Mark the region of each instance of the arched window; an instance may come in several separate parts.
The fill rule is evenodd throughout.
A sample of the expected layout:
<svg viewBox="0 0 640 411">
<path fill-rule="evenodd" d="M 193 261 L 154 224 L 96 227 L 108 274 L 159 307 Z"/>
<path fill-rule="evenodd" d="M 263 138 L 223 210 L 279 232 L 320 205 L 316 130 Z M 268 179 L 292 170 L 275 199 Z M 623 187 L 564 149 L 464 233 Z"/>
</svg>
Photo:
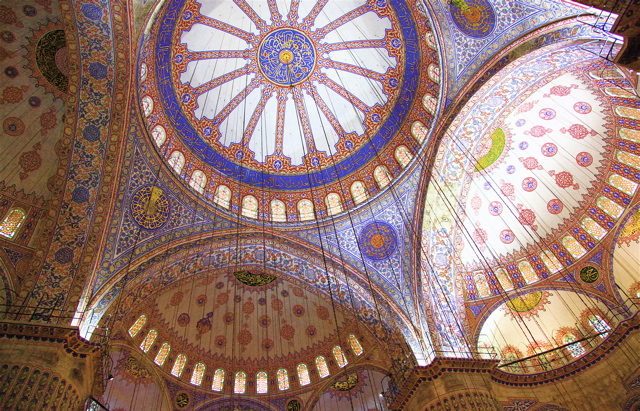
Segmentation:
<svg viewBox="0 0 640 411">
<path fill-rule="evenodd" d="M 539 279 L 537 274 L 531 265 L 528 261 L 522 261 L 518 263 L 518 268 L 522 276 L 525 280 L 527 284 L 531 284 L 537 282 Z"/>
<path fill-rule="evenodd" d="M 574 258 L 579 258 L 583 256 L 586 252 L 584 248 L 574 237 L 570 236 L 565 236 L 562 240 L 563 245 L 569 252 Z"/>
<path fill-rule="evenodd" d="M 194 368 L 190 382 L 194 385 L 199 386 L 201 385 L 202 379 L 203 379 L 206 368 L 205 364 L 201 363 L 197 363 Z"/>
<path fill-rule="evenodd" d="M 164 366 L 163 365 L 170 351 L 170 344 L 165 342 L 166 343 L 163 343 L 154 360 L 155 363 L 160 366 Z"/>
<path fill-rule="evenodd" d="M 284 202 L 277 199 L 273 199 L 270 204 L 271 214 L 271 220 L 277 222 L 286 222 L 286 208 Z"/>
<path fill-rule="evenodd" d="M 328 194 L 325 199 L 325 203 L 327 208 L 328 215 L 332 216 L 342 212 L 342 203 L 339 194 L 333 192 Z"/>
<path fill-rule="evenodd" d="M 258 201 L 253 195 L 248 195 L 243 198 L 242 205 L 242 215 L 250 218 L 257 219 L 258 209 Z"/>
<path fill-rule="evenodd" d="M 618 115 L 622 117 L 625 117 L 630 118 L 636 120 L 640 120 L 640 110 L 631 107 L 623 106 L 617 106 L 615 110 Z"/>
<path fill-rule="evenodd" d="M 277 371 L 277 375 L 278 387 L 281 391 L 289 389 L 289 382 L 288 373 L 286 369 L 281 368 Z"/>
<path fill-rule="evenodd" d="M 606 235 L 607 231 L 603 228 L 591 218 L 587 217 L 581 221 L 581 225 L 587 233 L 589 233 L 595 240 L 600 240 Z"/>
<path fill-rule="evenodd" d="M 619 161 L 637 169 L 640 169 L 640 157 L 634 154 L 628 152 L 622 151 L 618 151 L 617 156 Z"/>
<path fill-rule="evenodd" d="M 302 363 L 297 366 L 297 371 L 300 385 L 303 386 L 310 384 L 310 379 L 308 369 L 306 364 Z"/>
<path fill-rule="evenodd" d="M 429 47 L 435 50 L 437 50 L 437 44 L 434 33 L 430 31 L 425 36 L 426 41 Z"/>
<path fill-rule="evenodd" d="M 573 334 L 569 333 L 563 334 L 562 341 L 563 345 L 570 344 L 566 346 L 566 347 L 573 357 L 577 358 L 585 354 L 585 350 L 583 346 L 579 342 L 575 342 L 576 338 Z"/>
<path fill-rule="evenodd" d="M 640 143 L 640 131 L 626 128 L 620 128 L 619 131 L 619 136 L 623 139 L 629 140 L 638 143 Z"/>
<path fill-rule="evenodd" d="M 385 187 L 390 184 L 391 180 L 391 177 L 388 170 L 386 166 L 382 165 L 378 166 L 374 169 L 374 178 L 380 189 L 384 188 Z"/>
<path fill-rule="evenodd" d="M 510 279 L 507 273 L 503 268 L 498 268 L 494 273 L 499 283 L 503 290 L 507 291 L 513 289 L 513 284 Z"/>
<path fill-rule="evenodd" d="M 405 146 L 401 145 L 396 148 L 395 153 L 395 157 L 398 162 L 402 168 L 406 168 L 410 163 L 413 157 L 413 156 L 409 150 Z"/>
<path fill-rule="evenodd" d="M 355 204 L 360 204 L 368 198 L 368 194 L 365 186 L 363 182 L 359 181 L 354 181 L 351 186 L 350 189 L 353 200 Z"/>
<path fill-rule="evenodd" d="M 440 83 L 440 69 L 437 65 L 432 63 L 428 67 L 428 74 L 431 80 L 435 82 L 436 83 Z"/>
<path fill-rule="evenodd" d="M 297 204 L 299 216 L 300 221 L 304 221 L 313 220 L 315 216 L 314 215 L 314 210 L 313 203 L 308 199 L 302 199 Z"/>
<path fill-rule="evenodd" d="M 413 136 L 418 142 L 422 144 L 425 140 L 427 135 L 428 130 L 426 126 L 421 122 L 417 121 L 413 123 L 411 128 L 411 132 Z"/>
<path fill-rule="evenodd" d="M 433 96 L 429 94 L 425 94 L 422 101 L 423 105 L 423 106 L 431 115 L 435 115 L 436 110 L 437 106 L 437 101 Z"/>
<path fill-rule="evenodd" d="M 599 197 L 597 201 L 597 206 L 609 215 L 615 219 L 616 219 L 621 215 L 624 210 L 624 208 L 614 202 L 610 199 L 606 197 Z"/>
<path fill-rule="evenodd" d="M 557 258 L 552 252 L 548 250 L 543 250 L 540 254 L 542 260 L 549 270 L 553 273 L 560 271 L 563 267 Z"/>
<path fill-rule="evenodd" d="M 174 151 L 171 155 L 168 161 L 169 166 L 178 174 L 180 174 L 184 166 L 185 162 L 185 158 L 183 154 L 179 151 Z"/>
<path fill-rule="evenodd" d="M 246 374 L 241 371 L 236 373 L 235 377 L 234 388 L 234 393 L 239 394 L 243 394 L 245 393 L 246 385 Z"/>
<path fill-rule="evenodd" d="M 600 334 L 601 337 L 604 338 L 608 336 L 608 332 L 611 328 L 606 321 L 602 319 L 599 315 L 591 314 L 587 318 L 589 324 L 594 331 Z"/>
<path fill-rule="evenodd" d="M 142 82 L 146 79 L 147 75 L 147 70 L 148 72 L 147 65 L 144 63 L 142 63 L 140 69 L 140 81 Z"/>
<path fill-rule="evenodd" d="M 479 273 L 474 275 L 474 279 L 476 288 L 478 292 L 479 296 L 484 297 L 491 295 L 491 292 L 485 276 L 483 273 Z"/>
<path fill-rule="evenodd" d="M 186 356 L 183 354 L 179 354 L 177 358 L 176 359 L 171 371 L 171 374 L 178 378 L 180 377 L 182 373 L 187 360 Z"/>
<path fill-rule="evenodd" d="M 153 100 L 150 96 L 146 96 L 142 98 L 142 108 L 144 116 L 147 117 L 153 112 L 154 104 L 153 105 Z"/>
<path fill-rule="evenodd" d="M 214 202 L 223 208 L 228 209 L 230 204 L 231 195 L 231 191 L 227 186 L 223 185 L 219 185 L 216 190 L 214 197 Z"/>
<path fill-rule="evenodd" d="M 353 334 L 349 334 L 348 337 L 349 343 L 353 352 L 354 352 L 356 356 L 360 356 L 363 352 L 363 349 L 360 343 L 357 338 Z"/>
<path fill-rule="evenodd" d="M 0 235 L 12 239 L 16 234 L 19 229 L 26 218 L 26 213 L 22 209 L 16 208 L 12 208 L 8 213 L 0 225 Z"/>
<path fill-rule="evenodd" d="M 259 394 L 264 394 L 268 392 L 268 377 L 266 372 L 262 371 L 261 371 L 257 373 L 256 378 L 256 392 Z"/>
<path fill-rule="evenodd" d="M 140 346 L 140 348 L 143 352 L 147 353 L 151 347 L 156 338 L 158 334 L 156 330 L 150 330 L 145 338 L 142 342 Z"/>
<path fill-rule="evenodd" d="M 345 367 L 348 363 L 348 362 L 340 346 L 334 346 L 332 351 L 335 359 L 339 367 L 341 368 Z"/>
<path fill-rule="evenodd" d="M 609 179 L 609 182 L 612 186 L 629 195 L 633 195 L 637 189 L 638 185 L 634 182 L 617 174 L 612 174 Z"/>
<path fill-rule="evenodd" d="M 195 170 L 192 175 L 190 179 L 189 184 L 193 189 L 202 194 L 203 194 L 207 181 L 207 179 L 203 171 L 199 170 Z"/>
<path fill-rule="evenodd" d="M 225 373 L 223 369 L 217 369 L 214 373 L 214 375 L 212 385 L 212 390 L 215 391 L 221 391 L 224 383 Z"/>
<path fill-rule="evenodd" d="M 134 323 L 130 328 L 128 332 L 129 332 L 129 334 L 132 338 L 135 337 L 145 324 L 147 319 L 146 315 L 141 315 Z"/>
<path fill-rule="evenodd" d="M 164 143 L 166 139 L 166 132 L 163 126 L 159 124 L 153 128 L 151 132 L 153 139 L 158 147 L 161 147 Z"/>
<path fill-rule="evenodd" d="M 322 356 L 318 356 L 315 360 L 319 375 L 322 378 L 324 378 L 330 375 L 330 374 L 325 358 Z"/>
</svg>

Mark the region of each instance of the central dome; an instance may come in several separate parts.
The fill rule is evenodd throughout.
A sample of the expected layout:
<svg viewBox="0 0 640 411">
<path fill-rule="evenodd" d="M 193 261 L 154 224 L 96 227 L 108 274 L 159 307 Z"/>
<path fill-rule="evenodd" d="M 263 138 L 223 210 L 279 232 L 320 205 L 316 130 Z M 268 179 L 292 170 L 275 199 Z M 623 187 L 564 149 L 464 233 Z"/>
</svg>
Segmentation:
<svg viewBox="0 0 640 411">
<path fill-rule="evenodd" d="M 406 166 L 393 158 L 398 144 L 403 143 L 403 159 L 419 149 L 414 140 L 406 141 L 412 130 L 407 121 L 420 88 L 420 63 L 423 58 L 417 23 L 426 16 L 416 14 L 404 1 L 293 1 L 270 5 L 255 1 L 238 3 L 201 0 L 170 0 L 156 22 L 153 37 L 143 45 L 141 77 L 142 106 L 149 130 L 158 144 L 169 143 L 163 153 L 170 166 L 189 182 L 194 189 L 224 208 L 233 207 L 247 217 L 259 218 L 266 216 L 273 221 L 297 221 L 332 215 L 367 199 L 386 184 L 375 184 L 372 178 L 375 168 L 382 165 L 377 180 L 389 181 Z M 304 199 L 310 202 L 305 211 L 300 210 L 299 202 Z M 347 191 L 355 180 L 360 181 L 355 190 Z M 281 209 L 280 218 L 274 218 L 274 208 Z M 331 193 L 338 197 L 331 202 L 325 197 Z M 248 204 L 242 203 L 248 194 L 252 199 Z"/>
</svg>

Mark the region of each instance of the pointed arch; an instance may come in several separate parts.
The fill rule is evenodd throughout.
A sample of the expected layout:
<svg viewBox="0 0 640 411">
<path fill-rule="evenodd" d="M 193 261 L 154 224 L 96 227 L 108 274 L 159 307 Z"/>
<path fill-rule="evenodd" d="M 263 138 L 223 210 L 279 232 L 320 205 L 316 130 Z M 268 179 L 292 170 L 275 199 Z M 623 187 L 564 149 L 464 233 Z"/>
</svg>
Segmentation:
<svg viewBox="0 0 640 411">
<path fill-rule="evenodd" d="M 330 374 L 325 358 L 322 356 L 318 356 L 315 360 L 318 373 L 321 378 L 324 378 L 330 375 Z"/>
<path fill-rule="evenodd" d="M 190 382 L 192 384 L 198 386 L 200 386 L 202 382 L 206 368 L 205 364 L 201 363 L 197 363 L 194 368 Z"/>
<path fill-rule="evenodd" d="M 315 219 L 314 208 L 313 203 L 308 199 L 302 199 L 297 203 L 298 212 L 300 221 L 307 221 Z"/>
<path fill-rule="evenodd" d="M 359 181 L 356 181 L 351 184 L 350 190 L 353 200 L 355 204 L 360 204 L 368 199 L 368 193 L 365 186 L 363 182 Z"/>
<path fill-rule="evenodd" d="M 396 159 L 402 168 L 406 168 L 410 163 L 413 158 L 413 156 L 407 147 L 403 145 L 399 145 L 396 149 L 394 154 Z"/>
<path fill-rule="evenodd" d="M 166 132 L 163 126 L 159 124 L 152 129 L 151 133 L 154 141 L 158 147 L 162 146 L 166 140 Z"/>
<path fill-rule="evenodd" d="M 157 331 L 152 329 L 148 333 L 145 338 L 142 342 L 140 346 L 140 348 L 143 352 L 147 353 L 151 347 L 157 337 L 158 333 Z"/>
<path fill-rule="evenodd" d="M 344 368 L 348 363 L 348 362 L 345 356 L 341 347 L 339 346 L 334 346 L 332 350 L 333 355 L 337 363 L 340 368 Z"/>
<path fill-rule="evenodd" d="M 214 373 L 214 375 L 212 383 L 212 390 L 215 391 L 219 392 L 222 390 L 224 382 L 225 376 L 225 372 L 223 369 L 219 368 Z"/>
<path fill-rule="evenodd" d="M 185 163 L 185 158 L 182 152 L 175 150 L 177 151 L 173 151 L 168 161 L 169 166 L 178 174 L 180 174 L 181 173 Z"/>
<path fill-rule="evenodd" d="M 214 197 L 214 202 L 223 208 L 228 209 L 230 205 L 231 193 L 230 189 L 225 185 L 219 185 L 216 189 Z"/>
<path fill-rule="evenodd" d="M 265 371 L 261 371 L 256 374 L 256 392 L 259 394 L 264 394 L 268 393 L 268 376 L 266 372 Z"/>
<path fill-rule="evenodd" d="M 331 216 L 335 215 L 343 211 L 341 198 L 339 194 L 334 192 L 330 192 L 325 198 L 325 202 L 327 209 L 328 215 Z"/>
<path fill-rule="evenodd" d="M 352 350 L 356 356 L 360 356 L 363 352 L 363 348 L 356 336 L 352 334 L 349 334 L 348 337 L 349 343 L 351 347 Z"/>
<path fill-rule="evenodd" d="M 20 208 L 13 208 L 7 213 L 0 226 L 0 235 L 10 239 L 13 239 L 24 222 L 26 218 L 26 212 Z"/>
<path fill-rule="evenodd" d="M 133 338 L 135 337 L 145 324 L 147 319 L 146 315 L 141 315 L 128 330 L 129 335 Z"/>
<path fill-rule="evenodd" d="M 239 394 L 244 394 L 246 389 L 246 375 L 244 372 L 240 371 L 238 372 L 237 372 L 235 376 L 234 387 L 234 393 Z"/>
<path fill-rule="evenodd" d="M 382 165 L 378 165 L 374 170 L 374 178 L 380 189 L 383 189 L 391 183 L 391 176 L 386 166 Z"/>
<path fill-rule="evenodd" d="M 207 182 L 207 178 L 202 170 L 195 170 L 192 174 L 189 182 L 189 186 L 198 192 L 203 194 Z"/>
<path fill-rule="evenodd" d="M 310 379 L 307 365 L 303 363 L 299 363 L 297 367 L 297 370 L 299 382 L 301 386 L 305 386 L 310 384 Z"/>
<path fill-rule="evenodd" d="M 170 351 L 170 344 L 166 342 L 164 343 L 163 343 L 154 360 L 155 363 L 161 367 L 162 367 Z"/>
<path fill-rule="evenodd" d="M 280 391 L 283 391 L 289 389 L 289 381 L 288 372 L 286 369 L 282 368 L 277 371 L 277 375 L 278 387 Z"/>
<path fill-rule="evenodd" d="M 179 378 L 181 376 L 185 366 L 187 360 L 186 355 L 182 354 L 179 354 L 176 359 L 171 371 L 172 375 Z"/>
<path fill-rule="evenodd" d="M 283 201 L 277 199 L 273 199 L 270 204 L 270 208 L 271 220 L 275 222 L 286 222 L 286 207 Z"/>
<path fill-rule="evenodd" d="M 249 218 L 257 219 L 258 215 L 258 201 L 253 195 L 248 195 L 243 198 L 242 205 L 242 215 Z"/>
</svg>

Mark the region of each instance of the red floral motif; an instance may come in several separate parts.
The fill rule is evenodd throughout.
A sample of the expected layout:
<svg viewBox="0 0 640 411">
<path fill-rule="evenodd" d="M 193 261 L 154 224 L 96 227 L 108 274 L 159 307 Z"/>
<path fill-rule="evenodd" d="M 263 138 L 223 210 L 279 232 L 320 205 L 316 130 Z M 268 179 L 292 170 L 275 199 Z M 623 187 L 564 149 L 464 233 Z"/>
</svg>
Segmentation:
<svg viewBox="0 0 640 411">
<path fill-rule="evenodd" d="M 229 296 L 228 293 L 222 293 L 218 295 L 216 299 L 217 306 L 223 305 L 227 303 L 228 301 Z"/>
<path fill-rule="evenodd" d="M 539 164 L 537 159 L 533 157 L 528 157 L 526 158 L 519 158 L 519 159 L 527 170 L 532 170 L 536 169 L 540 170 L 543 168 Z"/>
<path fill-rule="evenodd" d="M 492 216 L 496 216 L 500 215 L 503 210 L 503 207 L 501 203 L 497 201 L 494 201 L 490 203 L 489 208 L 489 212 Z"/>
<path fill-rule="evenodd" d="M 16 136 L 20 135 L 24 132 L 25 126 L 21 119 L 14 117 L 10 117 L 5 119 L 3 123 L 3 128 L 5 133 L 11 136 Z"/>
<path fill-rule="evenodd" d="M 52 1 L 50 0 L 35 0 L 35 2 L 43 7 L 48 13 L 52 13 L 52 9 L 51 7 Z"/>
<path fill-rule="evenodd" d="M 557 173 L 552 170 L 548 173 L 553 177 L 555 176 L 556 183 L 559 187 L 563 188 L 567 188 L 572 186 L 576 190 L 580 188 L 578 183 L 573 183 L 573 176 L 570 172 L 564 171 Z"/>
<path fill-rule="evenodd" d="M 220 335 L 215 338 L 214 343 L 217 348 L 221 348 L 220 349 L 225 347 L 227 341 L 225 336 L 224 335 Z"/>
<path fill-rule="evenodd" d="M 542 154 L 547 157 L 551 157 L 557 154 L 558 150 L 557 145 L 549 142 L 544 144 L 543 145 L 541 149 Z"/>
<path fill-rule="evenodd" d="M 526 225 L 530 226 L 535 230 L 537 230 L 538 226 L 534 224 L 536 219 L 536 215 L 534 211 L 530 209 L 521 209 L 518 218 L 518 220 L 521 224 L 526 226 Z"/>
<path fill-rule="evenodd" d="M 4 89 L 2 96 L 0 100 L 0 104 L 11 103 L 17 103 L 21 101 L 23 97 L 23 93 L 24 93 L 30 88 L 27 86 L 22 86 L 21 88 L 9 86 Z"/>
<path fill-rule="evenodd" d="M 514 241 L 515 237 L 512 231 L 507 229 L 501 231 L 500 235 L 500 239 L 503 243 L 508 244 L 512 243 Z"/>
<path fill-rule="evenodd" d="M 562 201 L 558 199 L 553 199 L 548 202 L 547 207 L 548 212 L 552 214 L 557 214 L 561 213 L 564 207 Z"/>
<path fill-rule="evenodd" d="M 537 138 L 543 136 L 548 133 L 551 133 L 553 130 L 540 125 L 536 125 L 531 128 L 531 130 L 525 131 L 525 135 L 530 135 Z"/>
<path fill-rule="evenodd" d="M 196 299 L 196 304 L 201 307 L 205 305 L 207 301 L 208 297 L 204 294 L 200 294 Z"/>
<path fill-rule="evenodd" d="M 527 102 L 521 105 L 518 110 L 519 113 L 524 113 L 530 111 L 538 101 L 530 101 L 532 102 Z"/>
<path fill-rule="evenodd" d="M 577 88 L 578 86 L 574 84 L 573 84 L 569 87 L 563 85 L 559 85 L 553 86 L 550 90 L 549 94 L 544 94 L 544 97 L 547 98 L 553 95 L 562 97 L 570 94 L 571 90 Z"/>
<path fill-rule="evenodd" d="M 34 144 L 31 151 L 28 151 L 21 154 L 18 162 L 21 167 L 24 170 L 19 173 L 20 180 L 24 180 L 28 177 L 28 173 L 39 169 L 42 163 L 42 158 L 38 152 L 41 147 L 41 143 L 37 142 L 39 143 Z"/>
<path fill-rule="evenodd" d="M 580 114 L 587 114 L 591 112 L 592 111 L 592 107 L 589 103 L 585 102 L 576 102 L 573 107 L 576 112 Z"/>
<path fill-rule="evenodd" d="M 473 238 L 476 244 L 485 244 L 488 238 L 487 232 L 483 229 L 482 228 L 479 228 L 475 229 L 473 234 Z"/>
<path fill-rule="evenodd" d="M 501 185 L 500 187 L 502 194 L 510 198 L 514 195 L 515 190 L 514 187 L 511 183 L 507 183 L 503 181 L 501 181 Z"/>
<path fill-rule="evenodd" d="M 329 317 L 329 310 L 324 306 L 319 306 L 317 309 L 317 316 L 322 320 L 327 320 Z"/>
<path fill-rule="evenodd" d="M 304 291 L 299 287 L 293 287 L 292 291 L 295 296 L 298 297 L 304 297 Z"/>
<path fill-rule="evenodd" d="M 554 109 L 550 108 L 544 108 L 540 110 L 539 115 L 541 119 L 546 120 L 551 120 L 555 118 L 556 116 L 556 112 Z"/>
<path fill-rule="evenodd" d="M 259 325 L 263 328 L 267 328 L 271 323 L 271 318 L 267 315 L 262 315 L 259 319 Z"/>
<path fill-rule="evenodd" d="M 213 312 L 209 312 L 206 316 L 199 320 L 196 325 L 197 332 L 196 339 L 200 339 L 203 334 L 211 330 L 212 327 L 211 323 L 211 319 L 213 315 Z"/>
<path fill-rule="evenodd" d="M 40 116 L 40 123 L 42 127 L 41 132 L 42 135 L 46 135 L 49 131 L 57 125 L 57 119 L 56 115 L 55 106 L 51 106 L 51 108 Z"/>
<path fill-rule="evenodd" d="M 234 314 L 231 312 L 227 312 L 223 317 L 223 322 L 227 325 L 229 325 L 233 323 L 234 319 Z"/>
<path fill-rule="evenodd" d="M 537 187 L 537 181 L 535 178 L 531 177 L 526 177 L 522 182 L 522 187 L 526 192 L 530 192 L 534 191 Z"/>
<path fill-rule="evenodd" d="M 300 305 L 295 305 L 292 310 L 294 315 L 298 317 L 300 317 L 304 315 L 305 311 L 304 307 Z"/>
<path fill-rule="evenodd" d="M 282 300 L 276 298 L 271 301 L 271 306 L 273 310 L 277 311 L 281 311 L 283 308 L 284 303 L 283 302 Z"/>
<path fill-rule="evenodd" d="M 0 23 L 7 24 L 14 24 L 18 27 L 22 27 L 24 26 L 22 22 L 18 20 L 16 15 L 14 11 L 9 8 L 9 7 L 1 5 L 0 8 Z"/>
<path fill-rule="evenodd" d="M 569 133 L 573 138 L 578 139 L 584 139 L 587 135 L 594 136 L 598 133 L 593 130 L 588 130 L 584 125 L 580 124 L 573 124 L 567 129 L 563 127 L 559 130 L 563 133 Z"/>
<path fill-rule="evenodd" d="M 249 315 L 254 312 L 255 306 L 252 301 L 248 301 L 244 303 L 242 307 L 243 313 L 248 316 Z"/>
<path fill-rule="evenodd" d="M 248 345 L 252 340 L 252 335 L 250 331 L 246 330 L 243 330 L 238 333 L 238 342 L 242 345 Z"/>
<path fill-rule="evenodd" d="M 286 340 L 290 340 L 294 338 L 295 332 L 295 328 L 288 324 L 286 324 L 281 328 L 280 333 L 281 337 Z"/>
<path fill-rule="evenodd" d="M 482 204 L 482 200 L 478 195 L 477 192 L 471 200 L 470 204 L 476 215 L 478 214 L 478 210 L 479 210 Z"/>
<path fill-rule="evenodd" d="M 183 313 L 178 316 L 177 322 L 179 326 L 184 327 L 188 325 L 190 321 L 190 317 L 188 313 Z"/>
<path fill-rule="evenodd" d="M 262 342 L 262 349 L 266 351 L 270 351 L 274 346 L 274 342 L 270 339 L 264 339 Z"/>
<path fill-rule="evenodd" d="M 586 152 L 581 152 L 576 155 L 576 160 L 577 164 L 583 167 L 587 167 L 591 165 L 593 162 L 593 157 L 590 153 Z"/>
<path fill-rule="evenodd" d="M 312 325 L 311 325 L 307 327 L 305 331 L 306 335 L 310 338 L 315 337 L 317 333 L 316 327 Z"/>
<path fill-rule="evenodd" d="M 170 306 L 177 306 L 182 300 L 184 296 L 184 294 L 182 291 L 178 291 L 173 294 L 170 300 Z"/>
</svg>

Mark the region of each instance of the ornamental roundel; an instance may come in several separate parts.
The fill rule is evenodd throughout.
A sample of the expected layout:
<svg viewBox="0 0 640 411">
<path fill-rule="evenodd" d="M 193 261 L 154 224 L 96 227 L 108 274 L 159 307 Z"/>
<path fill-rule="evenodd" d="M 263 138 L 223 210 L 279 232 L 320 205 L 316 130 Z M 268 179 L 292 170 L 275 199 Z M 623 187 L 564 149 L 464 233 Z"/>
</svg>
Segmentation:
<svg viewBox="0 0 640 411">
<path fill-rule="evenodd" d="M 175 400 L 175 404 L 178 409 L 184 409 L 189 406 L 190 402 L 190 398 L 188 394 L 185 392 L 180 392 L 176 395 Z"/>
<path fill-rule="evenodd" d="M 307 79 L 314 69 L 316 52 L 312 42 L 304 33 L 290 28 L 282 28 L 274 31 L 267 35 L 259 46 L 258 53 L 258 65 L 261 71 L 269 81 L 281 86 L 292 86 L 300 83 Z"/>
<path fill-rule="evenodd" d="M 475 38 L 482 38 L 488 36 L 494 29 L 496 21 L 496 15 L 489 1 L 485 0 L 452 0 L 450 3 L 450 12 L 454 23 L 459 30 L 466 35 Z"/>
<path fill-rule="evenodd" d="M 582 281 L 588 284 L 591 284 L 596 282 L 599 278 L 599 271 L 596 267 L 589 265 L 583 267 L 582 268 L 579 273 L 579 276 Z"/>
<path fill-rule="evenodd" d="M 397 235 L 392 226 L 387 223 L 380 221 L 374 221 L 363 228 L 359 235 L 358 242 L 363 255 L 368 258 L 374 260 L 383 260 L 388 258 L 396 251 L 398 243 Z"/>
<path fill-rule="evenodd" d="M 170 211 L 170 205 L 168 200 L 161 189 L 155 186 L 145 186 L 136 191 L 132 197 L 130 205 L 132 216 L 135 222 L 141 227 L 149 230 L 153 230 L 159 228 L 165 224 L 169 217 Z"/>
</svg>

